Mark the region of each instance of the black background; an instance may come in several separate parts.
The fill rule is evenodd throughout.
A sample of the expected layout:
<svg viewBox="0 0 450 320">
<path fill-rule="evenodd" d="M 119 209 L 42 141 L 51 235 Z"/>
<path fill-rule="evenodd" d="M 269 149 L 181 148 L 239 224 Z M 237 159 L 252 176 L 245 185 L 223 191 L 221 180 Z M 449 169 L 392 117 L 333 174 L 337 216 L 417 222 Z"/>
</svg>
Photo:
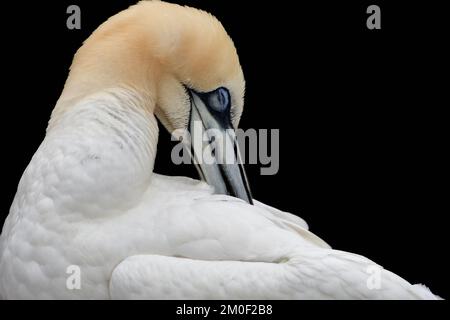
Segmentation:
<svg viewBox="0 0 450 320">
<path fill-rule="evenodd" d="M 242 128 L 280 128 L 280 170 L 276 176 L 261 176 L 257 165 L 246 166 L 255 199 L 299 215 L 309 223 L 311 230 L 335 248 L 364 255 L 413 283 L 425 283 L 436 293 L 448 299 L 447 228 L 445 216 L 449 211 L 448 196 L 448 115 L 448 72 L 443 71 L 448 55 L 444 47 L 448 39 L 442 2 L 380 1 L 253 1 L 207 0 L 201 1 L 175 1 L 209 11 L 219 18 L 235 42 L 247 82 L 244 114 L 241 123 Z M 135 1 L 25 1 L 1 5 L 2 43 L 2 164 L 0 225 L 8 213 L 20 176 L 43 138 L 50 113 L 62 89 L 74 52 L 95 28 L 110 16 L 127 7 Z M 196 176 L 195 170 L 187 166 L 174 166 L 170 160 L 170 135 L 161 129 L 155 172 L 166 174 Z M 382 14 L 382 30 L 366 29 L 366 7 L 371 4 L 379 4 Z M 68 30 L 66 9 L 71 3 L 81 6 L 81 30 Z"/>
</svg>

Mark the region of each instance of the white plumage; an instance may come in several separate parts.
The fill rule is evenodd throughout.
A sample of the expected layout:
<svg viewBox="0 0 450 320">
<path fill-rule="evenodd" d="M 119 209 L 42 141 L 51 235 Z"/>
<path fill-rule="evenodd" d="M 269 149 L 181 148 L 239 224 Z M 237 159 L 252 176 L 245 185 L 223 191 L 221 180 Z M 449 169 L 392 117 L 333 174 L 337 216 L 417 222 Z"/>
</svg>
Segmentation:
<svg viewBox="0 0 450 320">
<path fill-rule="evenodd" d="M 188 121 L 180 121 L 182 105 L 169 110 L 168 101 L 174 102 L 177 96 L 157 98 L 139 86 L 140 80 L 115 86 L 109 79 L 121 79 L 118 74 L 99 80 L 102 69 L 89 60 L 77 69 L 75 61 L 66 88 L 52 116 L 46 136 L 24 173 L 0 238 L 0 297 L 11 299 L 106 299 L 110 298 L 129 299 L 173 298 L 200 299 L 384 299 L 436 299 L 425 287 L 415 286 L 386 270 L 380 268 L 381 286 L 374 289 L 368 285 L 368 268 L 377 264 L 361 256 L 331 249 L 326 243 L 308 231 L 306 223 L 298 217 L 264 205 L 256 201 L 254 206 L 231 196 L 213 194 L 213 188 L 205 183 L 187 178 L 161 176 L 152 172 L 156 154 L 158 130 L 154 113 L 158 114 L 167 127 Z M 149 2 L 131 8 L 110 23 L 124 23 L 130 16 L 135 18 L 142 12 L 158 14 L 161 20 L 168 13 L 184 16 L 191 12 L 195 18 L 199 11 L 158 2 Z M 77 265 L 81 271 L 81 289 L 67 289 L 67 267 Z M 215 77 L 205 80 L 204 86 L 211 82 L 211 89 L 230 81 L 232 89 L 242 83 L 239 71 L 217 82 Z M 239 108 L 239 93 L 232 91 L 233 108 Z M 210 20 L 217 24 L 211 16 L 202 13 L 202 24 Z M 196 85 L 195 74 L 190 74 L 190 84 Z M 134 63 L 124 55 L 121 64 Z M 159 92 L 167 93 L 170 81 Z M 171 25 L 181 21 L 169 18 Z M 145 88 L 154 91 L 158 84 Z M 216 30 L 214 34 L 219 38 L 224 36 Z"/>
</svg>

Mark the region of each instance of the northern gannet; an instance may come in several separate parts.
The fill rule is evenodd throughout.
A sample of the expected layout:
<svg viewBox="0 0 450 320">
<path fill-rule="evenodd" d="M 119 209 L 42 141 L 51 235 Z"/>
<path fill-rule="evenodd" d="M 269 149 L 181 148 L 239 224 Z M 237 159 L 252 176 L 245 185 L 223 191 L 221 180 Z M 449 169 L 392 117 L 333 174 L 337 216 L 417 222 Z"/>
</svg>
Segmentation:
<svg viewBox="0 0 450 320">
<path fill-rule="evenodd" d="M 76 53 L 66 84 L 51 116 L 45 138 L 22 176 L 0 239 L 0 296 L 5 299 L 326 299 L 433 299 L 438 298 L 422 285 L 413 285 L 362 256 L 332 249 L 322 240 L 310 232 L 302 219 L 252 200 L 243 169 L 238 165 L 206 165 L 198 168 L 205 182 L 179 177 L 162 176 L 153 172 L 158 136 L 157 117 L 170 132 L 191 128 L 193 121 L 202 121 L 204 128 L 237 128 L 243 108 L 244 78 L 235 47 L 220 22 L 210 14 L 196 9 L 157 1 L 145 1 L 115 15 L 99 27 Z M 68 269 L 71 265 L 80 268 L 80 288 L 67 287 Z M 369 269 L 378 267 L 381 283 L 375 288 L 369 284 Z"/>
</svg>

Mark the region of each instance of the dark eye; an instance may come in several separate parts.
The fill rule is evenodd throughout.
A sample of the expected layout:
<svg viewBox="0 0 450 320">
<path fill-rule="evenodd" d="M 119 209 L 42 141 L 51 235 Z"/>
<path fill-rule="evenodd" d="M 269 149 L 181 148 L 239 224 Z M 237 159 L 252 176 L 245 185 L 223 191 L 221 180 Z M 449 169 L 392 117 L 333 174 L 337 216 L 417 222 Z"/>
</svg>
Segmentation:
<svg viewBox="0 0 450 320">
<path fill-rule="evenodd" d="M 209 106 L 214 110 L 218 112 L 222 112 L 226 110 L 228 107 L 230 102 L 229 93 L 227 89 L 221 87 L 214 91 L 209 94 Z"/>
</svg>

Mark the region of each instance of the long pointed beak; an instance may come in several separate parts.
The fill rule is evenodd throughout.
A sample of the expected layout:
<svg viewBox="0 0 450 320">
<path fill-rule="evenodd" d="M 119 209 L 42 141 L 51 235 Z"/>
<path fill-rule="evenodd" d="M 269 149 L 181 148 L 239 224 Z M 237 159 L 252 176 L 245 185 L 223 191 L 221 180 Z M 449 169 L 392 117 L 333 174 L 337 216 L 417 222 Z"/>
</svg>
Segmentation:
<svg viewBox="0 0 450 320">
<path fill-rule="evenodd" d="M 229 114 L 229 110 L 220 110 L 208 105 L 216 100 L 206 96 L 213 93 L 204 94 L 189 90 L 191 99 L 191 113 L 189 127 L 190 136 L 191 138 L 187 146 L 202 180 L 203 180 L 215 188 L 215 192 L 219 194 L 227 194 L 242 199 L 250 204 L 253 204 L 253 200 L 246 175 L 240 155 L 235 132 L 232 126 Z"/>
</svg>

